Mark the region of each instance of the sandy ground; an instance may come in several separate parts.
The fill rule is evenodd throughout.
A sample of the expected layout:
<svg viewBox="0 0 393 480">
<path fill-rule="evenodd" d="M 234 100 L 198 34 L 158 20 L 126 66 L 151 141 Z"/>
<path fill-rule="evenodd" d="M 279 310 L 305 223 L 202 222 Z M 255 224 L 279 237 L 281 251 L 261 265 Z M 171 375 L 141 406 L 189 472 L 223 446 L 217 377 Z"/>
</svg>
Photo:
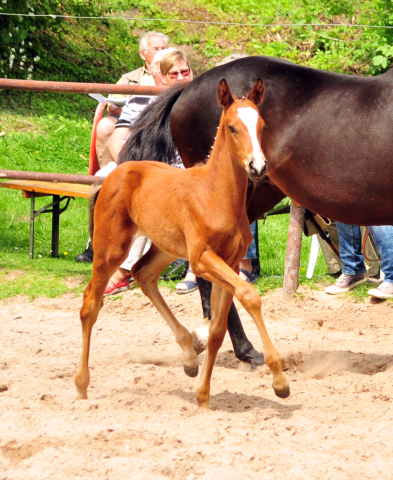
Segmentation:
<svg viewBox="0 0 393 480">
<path fill-rule="evenodd" d="M 120 300 L 106 301 L 92 335 L 91 363 L 91 382 L 88 401 L 74 401 L 75 390 L 73 382 L 81 347 L 81 330 L 78 314 L 82 299 L 70 294 L 57 299 L 37 299 L 33 301 L 19 297 L 0 303 L 1 326 L 0 383 L 8 388 L 0 394 L 0 479 L 187 479 L 219 480 L 250 479 L 393 479 L 393 408 L 392 303 L 367 300 L 363 305 L 303 288 L 296 300 L 284 301 L 279 290 L 263 298 L 263 312 L 268 330 L 282 356 L 291 386 L 291 396 L 284 400 L 276 398 L 271 387 L 272 378 L 266 366 L 253 369 L 235 359 L 228 335 L 219 354 L 212 380 L 211 411 L 198 410 L 193 392 L 196 380 L 184 376 L 179 349 L 167 327 L 146 298 L 137 290 L 127 291 Z M 181 322 L 191 330 L 202 323 L 198 292 L 182 297 L 164 289 L 165 298 Z M 239 309 L 247 333 L 258 350 L 262 345 L 255 327 L 244 311 Z"/>
</svg>

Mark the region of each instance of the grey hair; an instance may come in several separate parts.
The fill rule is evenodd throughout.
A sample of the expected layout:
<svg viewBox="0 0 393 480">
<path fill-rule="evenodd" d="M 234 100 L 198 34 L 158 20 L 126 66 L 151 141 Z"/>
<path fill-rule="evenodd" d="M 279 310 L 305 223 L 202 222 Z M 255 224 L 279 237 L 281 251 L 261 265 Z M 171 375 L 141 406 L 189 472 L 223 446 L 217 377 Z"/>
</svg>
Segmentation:
<svg viewBox="0 0 393 480">
<path fill-rule="evenodd" d="M 147 40 L 152 36 L 156 36 L 160 37 L 164 40 L 166 47 L 168 47 L 169 41 L 168 37 L 164 34 L 160 32 L 152 31 L 150 31 L 143 35 L 140 40 L 139 45 L 139 50 L 144 52 L 147 48 Z"/>
<path fill-rule="evenodd" d="M 151 69 L 153 73 L 158 73 L 156 69 L 158 63 L 160 63 L 162 59 L 166 54 L 176 51 L 176 49 L 172 47 L 170 47 L 156 53 L 154 56 L 153 60 L 151 63 Z"/>
<path fill-rule="evenodd" d="M 228 63 L 238 59 L 248 57 L 249 55 L 237 53 L 233 53 L 225 57 L 224 58 L 221 62 L 217 63 L 216 66 L 220 66 Z"/>
</svg>

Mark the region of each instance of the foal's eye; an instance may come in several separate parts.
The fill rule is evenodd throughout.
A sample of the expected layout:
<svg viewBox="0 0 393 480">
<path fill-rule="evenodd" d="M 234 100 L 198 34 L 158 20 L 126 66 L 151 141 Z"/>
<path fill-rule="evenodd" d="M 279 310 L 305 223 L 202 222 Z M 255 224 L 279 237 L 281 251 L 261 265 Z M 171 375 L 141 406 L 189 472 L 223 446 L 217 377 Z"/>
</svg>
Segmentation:
<svg viewBox="0 0 393 480">
<path fill-rule="evenodd" d="M 236 129 L 231 125 L 228 126 L 228 127 L 231 133 L 236 133 Z"/>
</svg>

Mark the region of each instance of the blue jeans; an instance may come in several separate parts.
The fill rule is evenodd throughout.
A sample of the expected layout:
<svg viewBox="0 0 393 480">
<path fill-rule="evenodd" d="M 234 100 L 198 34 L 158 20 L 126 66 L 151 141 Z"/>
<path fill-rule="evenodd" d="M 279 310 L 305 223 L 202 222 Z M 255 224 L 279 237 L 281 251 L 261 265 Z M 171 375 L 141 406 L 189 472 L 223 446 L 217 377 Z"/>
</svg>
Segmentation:
<svg viewBox="0 0 393 480">
<path fill-rule="evenodd" d="M 343 273 L 350 275 L 357 275 L 365 272 L 366 270 L 363 262 L 364 258 L 362 253 L 361 236 L 360 227 L 353 225 L 349 225 L 338 222 L 336 222 L 339 237 L 340 257 L 343 263 Z M 393 226 L 368 226 L 375 243 L 379 251 L 381 259 L 381 269 L 385 275 L 384 282 L 393 283 Z"/>
<path fill-rule="evenodd" d="M 245 259 L 253 259 L 257 258 L 257 252 L 255 236 L 256 234 L 257 222 L 252 222 L 254 223 L 250 224 L 250 229 L 253 236 L 251 243 L 248 249 L 244 258 Z"/>
</svg>

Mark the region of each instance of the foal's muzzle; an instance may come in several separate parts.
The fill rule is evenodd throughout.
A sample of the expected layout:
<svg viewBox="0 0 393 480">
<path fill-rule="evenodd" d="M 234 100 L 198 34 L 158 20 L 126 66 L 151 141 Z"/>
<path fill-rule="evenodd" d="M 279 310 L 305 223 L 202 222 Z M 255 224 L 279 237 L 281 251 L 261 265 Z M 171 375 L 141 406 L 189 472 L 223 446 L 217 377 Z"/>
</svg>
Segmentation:
<svg viewBox="0 0 393 480">
<path fill-rule="evenodd" d="M 265 176 L 267 168 L 267 161 L 259 162 L 258 163 L 262 163 L 258 166 L 255 160 L 251 160 L 248 165 L 248 175 L 250 179 L 254 181 L 258 181 L 262 179 Z"/>
</svg>

